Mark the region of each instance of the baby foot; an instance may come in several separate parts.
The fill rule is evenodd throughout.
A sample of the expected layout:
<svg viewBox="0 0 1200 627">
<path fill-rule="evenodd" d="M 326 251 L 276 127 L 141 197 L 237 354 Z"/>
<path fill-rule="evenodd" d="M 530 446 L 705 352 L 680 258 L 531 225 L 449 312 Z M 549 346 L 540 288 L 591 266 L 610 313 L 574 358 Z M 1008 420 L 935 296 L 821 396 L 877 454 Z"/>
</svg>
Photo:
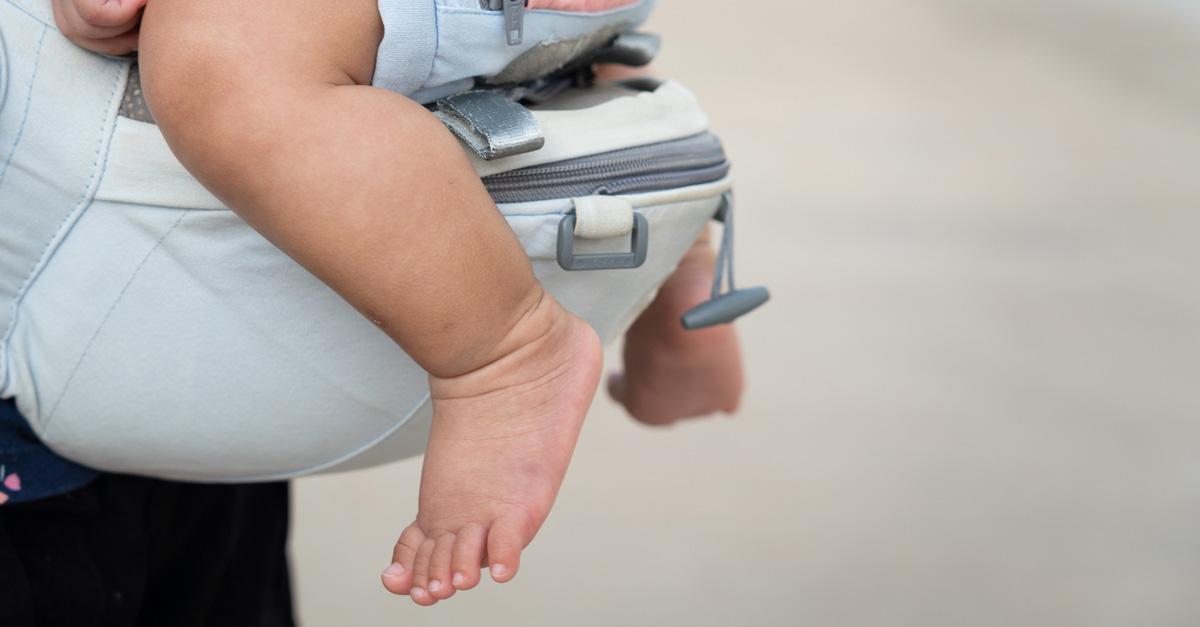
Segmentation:
<svg viewBox="0 0 1200 627">
<path fill-rule="evenodd" d="M 680 320 L 685 311 L 710 298 L 715 257 L 706 236 L 702 236 L 663 285 L 650 307 L 640 315 L 625 336 L 624 355 L 625 373 L 610 376 L 608 387 L 610 395 L 624 406 L 636 420 L 651 425 L 667 425 L 681 419 L 709 415 L 716 412 L 734 413 L 739 405 L 743 387 L 743 375 L 739 343 L 735 328 L 731 324 L 691 331 L 683 329 Z"/>
<path fill-rule="evenodd" d="M 567 312 L 549 294 L 514 328 L 515 349 L 502 358 L 478 370 L 451 379 L 430 378 L 433 407 L 433 421 L 422 473 L 417 520 L 404 530 L 395 546 L 392 565 L 383 574 L 383 583 L 392 593 L 409 595 L 419 605 L 430 605 L 479 584 L 481 565 L 488 563 L 493 580 L 502 583 L 511 580 L 518 570 L 521 552 L 546 520 L 571 458 L 582 424 L 598 384 L 602 362 L 601 346 L 595 333 L 585 322 Z"/>
</svg>

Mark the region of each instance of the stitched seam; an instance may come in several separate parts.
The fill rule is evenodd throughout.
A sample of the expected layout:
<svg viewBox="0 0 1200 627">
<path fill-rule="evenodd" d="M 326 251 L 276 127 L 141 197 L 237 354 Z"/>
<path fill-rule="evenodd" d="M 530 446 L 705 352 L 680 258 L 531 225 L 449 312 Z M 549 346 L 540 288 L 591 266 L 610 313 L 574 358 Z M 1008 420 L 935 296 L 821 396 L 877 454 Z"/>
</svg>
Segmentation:
<svg viewBox="0 0 1200 627">
<path fill-rule="evenodd" d="M 50 411 L 43 420 L 42 433 L 48 434 L 51 424 L 59 406 L 65 397 L 74 379 L 98 337 L 105 327 L 107 322 L 149 259 L 161 246 L 164 241 L 180 224 L 189 213 L 182 212 L 176 220 L 159 238 L 140 261 L 103 317 L 87 343 L 83 352 L 72 369 Z"/>
<path fill-rule="evenodd" d="M 345 464 L 362 454 L 378 446 L 404 428 L 409 427 L 431 399 L 430 393 L 426 392 L 419 403 L 400 420 L 387 428 L 367 442 L 333 460 L 308 467 L 264 475 L 260 474 L 229 479 L 224 478 L 207 479 L 217 483 L 230 483 L 252 481 L 256 482 L 284 480 L 317 473 Z"/>
<path fill-rule="evenodd" d="M 435 40 L 433 52 L 431 56 L 428 70 L 417 88 L 418 91 L 426 88 L 434 72 L 437 62 L 438 54 L 440 50 L 441 28 L 439 14 L 439 8 L 436 0 L 430 0 L 434 5 L 433 16 L 434 14 L 434 34 Z"/>
<path fill-rule="evenodd" d="M 0 28 L 0 111 L 2 111 L 7 99 L 7 94 L 10 82 L 9 56 L 7 50 L 7 46 L 4 35 L 3 28 Z M 39 46 L 39 57 L 40 55 L 40 44 Z M 45 31 L 43 29 L 43 36 Z"/>
<path fill-rule="evenodd" d="M 34 56 L 34 65 L 21 122 L 13 142 L 11 150 L 0 170 L 0 186 L 2 184 L 11 162 L 20 143 L 30 113 L 32 97 L 41 60 L 42 47 L 48 29 L 44 24 Z M 9 308 L 9 316 L 8 327 L 0 337 L 0 389 L 7 387 L 11 371 L 11 366 L 8 362 L 8 345 L 11 334 L 16 325 L 17 301 L 25 285 L 22 284 Z M 10 66 L 5 73 L 5 79 L 6 83 L 12 80 Z"/>
<path fill-rule="evenodd" d="M 86 207 L 90 205 L 89 196 L 94 194 L 93 187 L 101 174 L 99 166 L 102 158 L 107 157 L 107 148 L 111 143 L 104 135 L 104 129 L 108 125 L 115 95 L 121 83 L 121 69 L 120 67 L 108 98 L 109 105 L 105 108 L 100 127 L 100 137 L 91 166 L 92 173 L 70 212 L 65 216 L 43 248 L 25 280 L 18 289 L 10 306 L 9 325 L 0 341 L 0 347 L 7 354 L 12 335 L 16 327 L 21 305 L 30 288 L 48 261 L 55 243 L 60 237 L 65 227 L 76 219 Z M 9 371 L 6 367 L 4 380 L 0 382 L 7 386 Z M 31 93 L 29 98 L 31 102 L 33 86 L 31 82 Z M 40 64 L 40 45 L 38 61 Z"/>
<path fill-rule="evenodd" d="M 0 169 L 0 185 L 2 185 L 12 160 L 23 137 L 31 108 L 32 97 L 41 61 L 41 53 L 46 33 L 48 29 L 44 26 L 38 40 L 33 71 L 30 78 L 30 85 L 27 93 L 25 106 L 19 126 L 10 151 L 3 165 Z"/>
</svg>

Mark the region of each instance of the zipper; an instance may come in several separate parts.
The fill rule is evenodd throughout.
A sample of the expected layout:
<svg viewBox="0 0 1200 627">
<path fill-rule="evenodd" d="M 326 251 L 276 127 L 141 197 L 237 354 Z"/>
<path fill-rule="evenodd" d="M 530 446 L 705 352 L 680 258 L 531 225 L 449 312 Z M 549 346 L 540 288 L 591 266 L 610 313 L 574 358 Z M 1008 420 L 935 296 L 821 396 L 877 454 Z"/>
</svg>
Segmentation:
<svg viewBox="0 0 1200 627">
<path fill-rule="evenodd" d="M 599 195 L 615 195 L 667 190 L 718 181 L 728 174 L 730 167 L 720 142 L 715 135 L 705 132 L 691 137 L 624 149 L 505 172 L 483 177 L 484 185 L 497 203 L 513 203 Z"/>
<path fill-rule="evenodd" d="M 524 20 L 527 0 L 480 0 L 481 9 L 496 11 L 503 11 L 506 39 L 509 46 L 519 45 L 523 42 L 524 30 Z"/>
</svg>

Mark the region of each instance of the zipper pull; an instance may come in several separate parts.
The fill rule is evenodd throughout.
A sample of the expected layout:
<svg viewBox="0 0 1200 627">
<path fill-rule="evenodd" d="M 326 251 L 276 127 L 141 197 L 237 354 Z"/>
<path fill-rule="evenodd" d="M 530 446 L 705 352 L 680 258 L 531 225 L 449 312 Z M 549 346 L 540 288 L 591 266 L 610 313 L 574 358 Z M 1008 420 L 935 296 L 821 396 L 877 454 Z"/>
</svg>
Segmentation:
<svg viewBox="0 0 1200 627">
<path fill-rule="evenodd" d="M 506 35 L 508 45 L 513 46 L 519 45 L 523 42 L 525 9 L 526 0 L 503 0 L 503 9 Z"/>
<path fill-rule="evenodd" d="M 480 0 L 481 9 L 495 11 L 503 11 L 507 44 L 511 46 L 519 45 L 523 42 L 524 28 L 524 19 L 525 7 L 528 0 Z"/>
<path fill-rule="evenodd" d="M 734 252 L 733 239 L 733 202 L 732 193 L 726 192 L 723 197 L 715 219 L 725 224 L 716 264 L 711 299 L 694 307 L 682 316 L 682 326 L 688 330 L 700 329 L 730 323 L 765 304 L 770 298 L 770 294 L 766 287 L 736 288 L 733 273 L 734 268 L 733 259 Z M 729 291 L 722 294 L 722 287 L 727 273 Z"/>
</svg>

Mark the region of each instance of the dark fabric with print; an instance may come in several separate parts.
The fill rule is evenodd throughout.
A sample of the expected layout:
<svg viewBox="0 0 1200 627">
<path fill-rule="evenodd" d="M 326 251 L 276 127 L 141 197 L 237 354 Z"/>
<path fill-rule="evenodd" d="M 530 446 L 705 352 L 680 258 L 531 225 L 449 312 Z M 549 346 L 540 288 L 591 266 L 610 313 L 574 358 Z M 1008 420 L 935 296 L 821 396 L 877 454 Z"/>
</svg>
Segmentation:
<svg viewBox="0 0 1200 627">
<path fill-rule="evenodd" d="M 289 489 L 286 483 L 251 485 L 198 485 L 105 474 L 90 485 L 64 495 L 0 508 L 0 625 L 294 625 L 286 553 Z"/>
<path fill-rule="evenodd" d="M 99 473 L 59 457 L 40 442 L 11 400 L 0 400 L 0 499 L 5 502 L 0 508 L 64 493 L 82 487 L 95 479 Z"/>
</svg>

